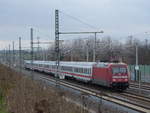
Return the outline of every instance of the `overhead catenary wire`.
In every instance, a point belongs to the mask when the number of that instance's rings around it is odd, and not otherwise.
[[[81,23],[89,27],[95,29],[99,29],[97,27],[87,23],[80,19],[71,15],[67,14],[62,11],[58,11],[61,13],[67,16],[72,19]]]

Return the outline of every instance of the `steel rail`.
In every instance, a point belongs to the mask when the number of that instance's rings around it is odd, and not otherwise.
[[[113,95],[109,95],[105,93],[102,94],[101,92],[96,89],[92,89],[88,87],[85,87],[84,85],[84,87],[75,83],[68,82],[63,80],[59,80],[59,84],[65,86],[66,86],[73,89],[86,93],[90,95],[95,96],[104,100],[112,102],[120,105],[134,110],[137,111],[145,113],[150,113],[150,108],[146,106],[140,104],[134,103],[131,101],[118,98],[117,97]],[[53,77],[49,78],[47,76],[43,77],[43,75],[39,75],[41,79],[46,79],[44,80],[50,81],[55,83],[56,82],[54,78]],[[149,101],[148,99],[148,102],[145,97],[145,96],[138,95],[134,96],[134,94],[129,94],[132,95],[133,98],[136,98],[144,101],[146,100],[148,103]],[[131,93],[130,91],[129,93]],[[143,97],[144,99],[142,99]],[[121,98],[121,95],[120,96]]]
[[[112,102],[117,104],[128,108],[136,111],[146,113],[150,113],[150,109],[149,108],[142,105],[140,105],[136,103],[135,103],[122,99],[112,96],[100,93],[101,92],[97,92],[94,90],[92,90],[88,88],[81,86],[75,84],[69,83],[65,81],[60,80],[59,83],[61,85],[66,86],[73,89],[83,92],[88,94],[102,99],[108,101]],[[55,82],[57,82],[53,79],[51,79],[46,77],[40,76],[40,78],[48,81]]]
[[[143,95],[138,95],[131,93],[121,93],[122,95],[135,98],[136,99],[141,100],[146,102],[150,102],[150,98],[149,97],[141,96]]]
[[[141,85],[141,89],[150,90],[150,86],[146,85]],[[138,84],[130,83],[130,87],[133,88],[131,87],[135,88],[133,87],[137,88],[140,86]]]

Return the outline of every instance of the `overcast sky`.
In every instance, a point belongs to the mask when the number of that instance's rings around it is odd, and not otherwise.
[[[64,13],[60,13],[60,31],[87,31],[104,30],[104,34],[113,37],[126,37],[129,35],[133,34],[143,33],[150,30],[150,0],[0,0],[0,42],[2,48],[12,40],[16,41],[20,35],[24,40],[29,40],[30,36],[30,32],[29,31],[32,26],[35,31],[34,33],[36,38],[38,36],[43,38],[43,40],[49,39],[54,40],[54,13],[55,9],[58,9]],[[67,14],[76,17],[84,22],[89,24],[93,26],[98,29],[89,28],[90,27],[74,20],[64,14]],[[2,45],[3,42],[3,47]]]

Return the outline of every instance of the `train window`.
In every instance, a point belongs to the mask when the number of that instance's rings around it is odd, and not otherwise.
[[[42,67],[42,64],[39,64],[39,67]]]
[[[127,73],[127,69],[125,68],[120,68],[120,72],[123,73]]]
[[[79,68],[78,68],[78,69],[79,74],[81,69]]]
[[[90,69],[86,68],[74,68],[74,72],[81,73],[90,74],[90,72],[91,74]]]
[[[79,69],[78,67],[77,72],[80,73],[80,68]]]
[[[52,69],[55,69],[55,66],[53,64]]]
[[[78,72],[77,73],[79,72],[79,68],[74,68],[74,72]]]
[[[80,73],[82,73],[83,69],[81,67],[80,69]]]
[[[112,69],[113,73],[113,74],[120,73],[127,73],[127,69],[122,67],[116,67]]]
[[[75,69],[74,67],[74,72],[78,72],[76,67]]]
[[[86,69],[86,73],[89,74],[89,69]]]
[[[87,69],[87,74],[89,74],[89,69]]]
[[[80,73],[83,73],[83,68],[80,68]]]
[[[79,68],[79,72],[80,74],[82,69],[80,68]]]
[[[70,71],[70,72],[74,69],[72,67],[64,66],[62,66],[61,69],[65,71]]]
[[[89,69],[86,69],[86,73],[89,74]]]
[[[83,70],[83,73],[87,73],[87,69],[85,67]]]
[[[91,69],[88,69],[89,73],[90,75],[91,73]]]
[[[64,66],[63,67],[62,65],[61,70],[64,70]]]
[[[113,68],[113,74],[120,73],[120,69],[117,67],[118,68]]]
[[[85,67],[84,72],[85,74],[89,74],[88,71],[87,67],[86,69]]]
[[[78,70],[79,74],[81,70],[79,67]]]

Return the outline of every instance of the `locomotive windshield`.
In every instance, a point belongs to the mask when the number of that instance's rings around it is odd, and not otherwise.
[[[113,74],[122,73],[127,73],[127,69],[124,67],[113,67],[112,70]]]

